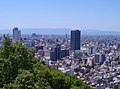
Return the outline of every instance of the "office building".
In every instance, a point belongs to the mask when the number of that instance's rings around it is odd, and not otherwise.
[[[64,57],[69,56],[69,49],[61,49],[61,46],[60,45],[56,45],[56,47],[51,50],[50,54],[50,58],[52,61],[56,61],[59,60]]]
[[[87,53],[90,55],[95,54],[95,47],[94,46],[90,46],[89,48],[88,46]]]
[[[21,32],[22,31],[18,30],[18,41],[22,40],[21,39]]]
[[[56,45],[56,47],[51,50],[50,54],[50,58],[52,61],[56,61],[60,59],[61,59],[61,46],[60,45]]]
[[[100,63],[101,58],[101,54],[100,53],[96,53],[95,56],[95,63]]]
[[[13,39],[16,43],[16,41],[20,41],[21,39],[21,31],[17,29],[19,28],[15,27],[13,29]]]
[[[68,56],[69,56],[69,49],[62,49],[61,52],[61,58]]]
[[[71,50],[80,50],[81,37],[81,31],[77,30],[72,30],[71,33]]]
[[[106,59],[105,55],[101,53],[96,53],[95,56],[95,63],[103,63]]]

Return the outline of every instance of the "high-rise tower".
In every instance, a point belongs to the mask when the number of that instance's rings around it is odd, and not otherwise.
[[[17,29],[19,28],[15,27],[13,29],[13,39],[16,43],[16,41],[20,41],[21,39],[21,31]]]
[[[71,50],[80,50],[81,38],[81,31],[77,30],[72,30],[71,33]]]

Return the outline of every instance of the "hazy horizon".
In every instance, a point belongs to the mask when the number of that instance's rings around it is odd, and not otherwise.
[[[54,35],[61,35],[70,34],[71,30],[75,30],[77,29],[63,28],[19,28],[20,31],[21,29],[21,33],[24,34],[30,34],[35,33],[39,35],[45,34]],[[79,29],[82,33],[82,35],[120,35],[120,31],[115,31],[107,30],[103,30],[97,29],[99,30],[93,29]],[[0,29],[0,34],[13,34],[13,30],[11,29]]]
[[[59,28],[59,27],[63,28],[67,28],[76,29],[76,28],[81,29],[97,29],[114,31],[119,31],[120,29],[120,4],[119,6],[120,1],[118,0],[59,0],[61,1],[55,0],[13,0],[7,1],[9,0],[1,0],[0,3],[0,29],[10,28],[10,29],[16,26],[20,28],[39,28],[43,27],[48,28]]]

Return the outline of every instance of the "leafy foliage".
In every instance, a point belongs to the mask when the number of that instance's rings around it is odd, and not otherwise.
[[[51,68],[46,65],[45,65],[40,61],[39,60],[34,58],[34,50],[30,50],[20,42],[14,43],[12,43],[12,41],[8,36],[4,36],[4,39],[2,48],[0,50],[0,89],[91,89],[91,88],[80,80],[75,76],[69,76],[69,75],[58,70],[54,69]]]

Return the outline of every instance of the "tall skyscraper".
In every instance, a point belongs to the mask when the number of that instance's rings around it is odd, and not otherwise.
[[[20,41],[21,39],[21,31],[17,29],[19,28],[15,27],[13,29],[13,39],[16,43],[16,41]]]
[[[71,50],[80,50],[81,37],[81,31],[77,30],[72,30],[71,33]]]

